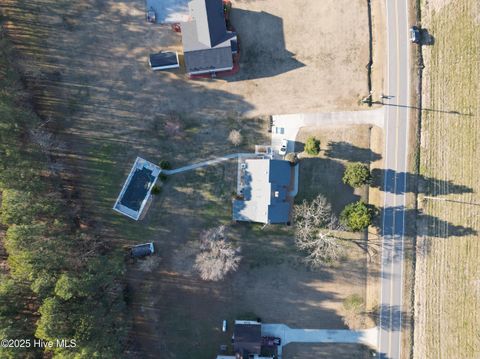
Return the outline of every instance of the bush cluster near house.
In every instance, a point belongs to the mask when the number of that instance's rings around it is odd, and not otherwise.
[[[50,170],[52,155],[44,141],[40,142],[34,135],[39,129],[46,130],[43,122],[30,110],[30,106],[21,99],[29,98],[22,87],[18,73],[8,59],[12,58],[8,44],[4,38],[0,43],[0,103],[0,190],[2,198],[0,212],[0,223],[7,230],[3,244],[8,254],[8,273],[0,275],[0,338],[29,339],[37,338],[52,341],[59,339],[76,339],[76,348],[47,348],[59,357],[92,358],[117,358],[121,356],[128,327],[123,296],[123,283],[119,280],[124,270],[123,256],[109,251],[108,246],[92,234],[90,229],[82,229],[74,219],[80,217],[78,210],[68,205],[62,186],[62,180]],[[33,358],[52,355],[41,353],[42,348],[0,348],[0,358]]]
[[[308,137],[305,143],[304,149],[307,154],[312,155],[318,155],[320,152],[320,141],[314,137]]]
[[[352,203],[348,204],[340,214],[340,222],[349,229],[353,231],[358,231],[366,229],[372,222],[373,216],[373,210],[366,204],[362,201]]]
[[[363,297],[357,294],[352,294],[345,299],[343,303],[344,315],[344,321],[347,326],[351,329],[358,329],[362,327],[364,323],[365,319],[365,302]]]
[[[293,165],[297,164],[299,160],[298,155],[296,153],[292,152],[285,154],[285,160],[290,162]]]
[[[165,160],[162,160],[159,165],[161,169],[168,170],[170,170],[172,167],[169,161]]]
[[[354,188],[357,188],[369,183],[371,182],[371,176],[370,171],[367,165],[358,162],[356,163],[348,163],[345,170],[344,175],[342,179],[344,183],[349,185]]]

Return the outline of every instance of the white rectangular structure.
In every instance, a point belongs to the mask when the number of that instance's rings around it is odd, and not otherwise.
[[[115,203],[113,207],[114,210],[126,216],[135,220],[139,219],[151,195],[151,191],[155,184],[161,171],[160,167],[139,157],[137,157],[135,162]]]

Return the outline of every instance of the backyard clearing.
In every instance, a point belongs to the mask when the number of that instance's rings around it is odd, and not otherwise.
[[[181,36],[168,27],[147,23],[145,19],[145,2],[141,0],[108,1],[86,0],[79,3],[48,0],[39,3],[22,0],[6,0],[6,6],[13,19],[11,26],[19,40],[31,40],[32,34],[23,32],[22,22],[27,14],[40,22],[42,34],[56,32],[41,40],[44,47],[37,49],[56,65],[41,71],[41,75],[52,84],[62,83],[62,95],[59,99],[73,102],[84,101],[75,97],[90,97],[90,106],[96,110],[83,121],[117,123],[136,121],[140,127],[145,118],[170,111],[195,113],[202,117],[210,115],[224,116],[232,112],[253,116],[278,113],[311,112],[323,109],[334,110],[358,109],[360,100],[368,93],[367,83],[368,41],[367,5],[363,0],[327,0],[320,2],[289,0],[234,0],[231,18],[241,40],[241,70],[236,76],[222,80],[189,80],[183,72],[152,72],[148,67],[148,54],[162,50],[181,50]],[[124,137],[120,126],[108,126],[118,135]],[[26,65],[34,65],[31,58]]]
[[[355,190],[341,182],[346,163],[360,162],[368,165],[373,173],[383,167],[383,159],[381,154],[383,150],[383,130],[376,126],[365,125],[304,127],[297,134],[296,151],[302,151],[303,144],[308,137],[313,136],[320,141],[321,153],[317,156],[309,156],[303,153],[300,155],[305,156],[300,167],[300,186],[296,202],[305,199],[311,199],[319,193],[324,194],[331,204],[336,217],[347,204],[361,199],[367,203],[380,208],[382,201],[382,196],[379,184],[382,178],[374,177],[372,185],[368,188],[359,188]],[[367,283],[365,297],[365,308],[367,312],[375,311],[378,304],[379,285],[378,276],[380,269],[380,239],[378,231],[379,225],[377,217],[374,227],[370,228],[368,232],[368,248],[369,254],[367,264]],[[356,233],[357,238],[366,239],[362,234]]]
[[[415,284],[415,311],[414,358],[480,358],[480,337],[479,332],[480,308],[480,184],[478,165],[480,158],[480,3],[475,0],[457,1],[432,1],[422,8],[422,24],[435,38],[434,46],[424,48],[425,65],[424,98],[424,108],[432,109],[423,113],[420,169],[423,180],[419,187],[419,205],[423,211],[417,224],[419,230]]]

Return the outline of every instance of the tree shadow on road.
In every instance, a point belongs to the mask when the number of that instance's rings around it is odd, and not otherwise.
[[[381,208],[374,223],[377,226],[383,226],[383,231],[384,235],[402,235],[411,237],[416,235],[440,238],[447,238],[451,236],[461,237],[473,235],[477,235],[477,230],[466,226],[453,224],[447,221],[431,215],[423,213],[414,209],[409,209],[402,206],[395,206],[397,207]],[[420,220],[421,225],[417,226],[410,225]]]
[[[443,180],[410,173],[399,172],[389,169],[372,169],[372,182],[371,186],[377,188],[382,191],[398,194],[413,193],[418,190],[418,193],[422,193],[426,195],[433,196],[452,194],[472,193],[473,189],[465,185],[453,183],[451,180]],[[400,186],[405,182],[405,186]],[[403,187],[403,190],[398,188]]]

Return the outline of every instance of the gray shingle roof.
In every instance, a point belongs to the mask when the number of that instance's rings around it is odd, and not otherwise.
[[[225,47],[223,48],[210,49],[187,52],[184,54],[184,58],[187,71],[188,73],[203,71],[214,71],[219,69],[232,68],[233,64],[232,56],[230,48]]]

